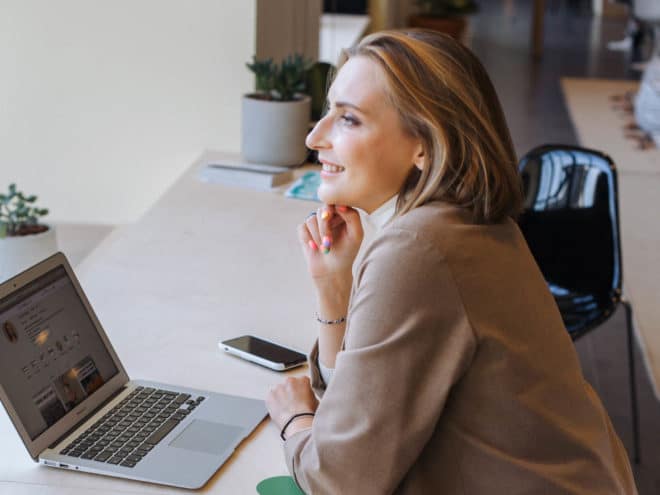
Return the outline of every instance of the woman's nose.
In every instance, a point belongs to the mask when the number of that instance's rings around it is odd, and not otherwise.
[[[327,138],[327,131],[325,123],[325,118],[320,119],[314,127],[307,136],[305,142],[306,146],[310,149],[314,150],[327,149],[329,146],[329,142]]]

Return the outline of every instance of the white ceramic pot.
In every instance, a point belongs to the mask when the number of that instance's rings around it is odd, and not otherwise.
[[[55,229],[49,226],[49,229],[41,233],[30,235],[0,238],[0,282],[10,278],[40,261],[57,252],[57,246]]]
[[[305,140],[308,131],[311,109],[311,98],[306,95],[301,95],[299,100],[284,102],[265,100],[246,95],[242,99],[242,131],[241,152],[244,159],[249,162],[277,165],[292,166],[303,163],[307,155]]]

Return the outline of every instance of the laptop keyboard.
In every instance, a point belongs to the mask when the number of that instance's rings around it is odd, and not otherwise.
[[[59,453],[64,455],[132,468],[139,462],[173,429],[206,398],[202,396],[192,397],[187,394],[140,386],[133,391],[117,405]]]

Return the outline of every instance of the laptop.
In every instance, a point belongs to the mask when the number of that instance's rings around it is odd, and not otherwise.
[[[0,285],[0,360],[3,370],[0,374],[0,399],[32,458],[47,466],[193,489],[202,487],[267,414],[263,401],[129,378],[64,255],[57,253]]]

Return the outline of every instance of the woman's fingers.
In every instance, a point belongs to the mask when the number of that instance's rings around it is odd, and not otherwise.
[[[308,248],[312,250],[317,250],[318,246],[311,235],[307,226],[305,223],[299,225],[297,230],[298,232],[298,237],[300,242],[303,247],[303,249]]]
[[[346,225],[346,229],[349,237],[353,239],[357,239],[361,240],[363,236],[363,229],[361,220],[358,212],[353,208],[345,206],[339,206],[335,208],[337,216],[341,218]]]
[[[319,246],[322,252],[327,254],[331,249],[333,241],[333,233],[330,224],[334,214],[334,205],[325,205],[318,209],[317,216],[320,239],[321,243]]]
[[[317,209],[316,214],[308,216],[300,227],[299,232],[299,237],[302,243],[308,246],[313,250],[317,250],[322,253],[328,254],[334,245],[342,239],[347,232],[349,238],[353,240],[361,241],[362,235],[362,229],[360,217],[355,209],[343,206],[325,205]]]
[[[319,230],[318,221],[318,213],[317,215],[308,217],[305,222],[306,227],[312,240],[313,240],[317,247],[321,247],[321,235]]]

